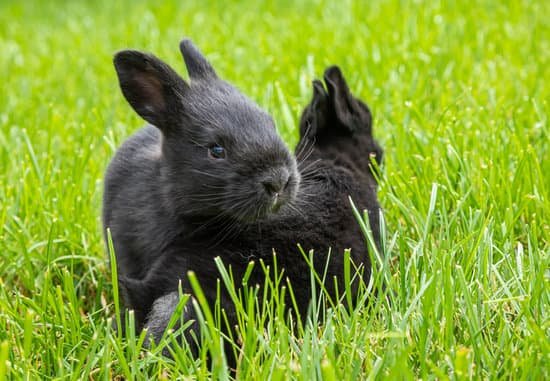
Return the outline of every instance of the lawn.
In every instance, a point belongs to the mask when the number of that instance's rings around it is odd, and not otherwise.
[[[219,332],[205,321],[204,336],[210,338],[197,359],[176,345],[174,360],[163,357],[159,348],[141,351],[144,336],[132,331],[121,337],[111,326],[117,300],[100,226],[102,180],[106,165],[121,142],[143,124],[121,96],[112,62],[113,52],[128,47],[151,51],[184,73],[177,43],[188,35],[210,59],[220,76],[235,84],[274,116],[278,130],[292,148],[296,142],[298,117],[311,96],[310,82],[330,64],[340,64],[353,92],[369,104],[375,119],[375,134],[386,151],[379,196],[385,215],[385,257],[375,267],[375,286],[383,284],[388,297],[369,298],[352,312],[342,305],[318,302],[311,311],[310,324],[297,328],[284,319],[275,295],[268,311],[254,311],[253,299],[243,301],[242,351],[236,377],[249,380],[462,379],[550,379],[550,129],[548,119],[550,112],[550,1],[339,1],[210,2],[74,1],[0,1],[0,341],[0,379],[175,379],[233,378],[220,356]]]

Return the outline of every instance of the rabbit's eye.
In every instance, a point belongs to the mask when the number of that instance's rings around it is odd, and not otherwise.
[[[225,149],[222,147],[218,145],[213,145],[213,146],[209,148],[208,152],[209,156],[215,159],[224,159],[225,157]]]

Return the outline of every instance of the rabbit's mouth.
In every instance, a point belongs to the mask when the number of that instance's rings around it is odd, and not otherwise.
[[[253,223],[264,220],[282,212],[286,205],[291,204],[296,196],[299,184],[299,175],[283,167],[284,170],[275,170],[271,171],[269,176],[263,176],[241,184],[242,188],[232,188],[227,194],[226,206],[225,211],[231,218],[246,223]]]
[[[261,200],[256,200],[253,205],[253,207],[249,208],[250,212],[244,214],[240,213],[234,214],[233,217],[240,221],[244,223],[248,223],[252,224],[266,219],[278,213],[289,201],[286,196],[287,195],[274,195],[267,199]]]
[[[266,200],[265,206],[263,207],[259,214],[259,219],[263,219],[267,218],[272,215],[278,214],[284,206],[290,202],[290,195],[286,193],[276,193],[271,196],[270,199]]]
[[[281,208],[285,203],[286,205],[286,200],[283,199],[280,194],[276,193],[273,197],[272,204],[271,202],[270,212],[273,213],[277,213]]]

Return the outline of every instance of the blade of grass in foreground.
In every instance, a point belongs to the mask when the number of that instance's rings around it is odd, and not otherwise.
[[[122,325],[119,299],[118,274],[116,258],[112,239],[110,229],[107,229],[107,238],[108,248],[110,263],[111,276],[112,286],[113,299],[115,311],[115,316],[117,327],[117,335],[120,341],[122,336],[121,329]]]
[[[9,344],[7,341],[3,341],[0,345],[0,380],[4,380],[5,379],[9,369],[8,354],[9,356]]]
[[[204,315],[206,321],[199,319],[199,322],[208,342],[212,359],[212,372],[214,376],[223,379],[227,379],[228,375],[222,336],[216,326],[214,318],[210,306],[194,272],[188,272],[188,278],[201,311]]]

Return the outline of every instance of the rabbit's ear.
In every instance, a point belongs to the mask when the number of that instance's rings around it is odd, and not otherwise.
[[[301,117],[300,132],[301,137],[305,137],[310,138],[317,135],[324,128],[327,121],[328,113],[328,95],[323,86],[322,82],[316,79],[312,82],[313,92],[313,97],[309,105],[305,109]]]
[[[316,107],[317,107],[321,106],[319,105],[326,102],[327,94],[326,90],[325,90],[321,81],[317,79],[316,79],[312,81],[313,92],[313,96],[312,103],[316,105]]]
[[[143,119],[164,131],[169,129],[174,125],[175,111],[178,107],[181,95],[187,86],[183,79],[171,68],[155,56],[137,51],[131,50],[125,50],[115,54],[114,63],[122,92],[128,102]]]
[[[216,79],[217,76],[212,66],[196,47],[189,39],[185,39],[180,42],[180,50],[184,59],[189,75],[191,79]]]
[[[349,125],[351,121],[353,110],[353,104],[355,101],[349,90],[349,88],[338,66],[332,66],[325,71],[324,78],[328,88],[329,96],[334,108],[334,111],[338,119],[345,125]]]
[[[333,107],[336,116],[340,123],[349,128],[352,132],[358,129],[363,128],[370,132],[372,120],[370,112],[367,106],[357,99],[352,95],[339,67],[335,66],[331,66],[324,72],[324,78],[327,85],[329,95],[329,99]]]

